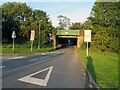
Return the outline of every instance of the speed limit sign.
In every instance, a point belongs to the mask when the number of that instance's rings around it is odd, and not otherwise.
[[[31,30],[31,34],[30,39],[32,41],[34,41],[35,34],[35,30]]]

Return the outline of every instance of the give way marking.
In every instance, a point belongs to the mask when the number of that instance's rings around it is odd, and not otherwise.
[[[50,66],[50,67],[44,69],[29,75],[19,79],[17,80],[24,82],[33,84],[43,86],[47,86],[48,81],[50,77],[53,67],[54,66]],[[44,71],[47,71],[45,70],[49,70],[45,78],[46,79],[42,79],[31,77],[32,76],[33,76]]]

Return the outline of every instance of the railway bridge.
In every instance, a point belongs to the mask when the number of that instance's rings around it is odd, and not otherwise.
[[[53,41],[54,49],[58,48],[60,46],[70,46],[77,45],[77,46],[79,49],[83,41],[83,32],[85,31],[81,30],[57,30],[56,34],[53,32],[52,36],[53,34]]]

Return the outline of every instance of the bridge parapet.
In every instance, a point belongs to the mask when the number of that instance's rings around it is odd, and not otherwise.
[[[63,35],[67,36],[67,35],[71,36],[69,35],[74,36],[79,36],[80,34],[80,30],[57,30],[56,36],[57,34],[57,36],[61,35],[59,36]]]

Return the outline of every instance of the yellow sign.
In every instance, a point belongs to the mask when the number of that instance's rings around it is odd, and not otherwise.
[[[91,42],[91,30],[84,30],[84,42]]]

